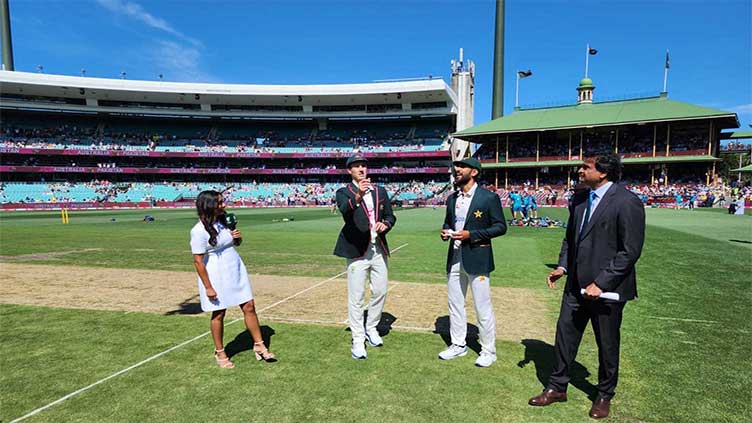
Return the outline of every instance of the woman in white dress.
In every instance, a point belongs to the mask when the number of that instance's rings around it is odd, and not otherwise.
[[[218,191],[202,191],[197,198],[196,203],[199,221],[191,230],[190,242],[194,265],[198,274],[198,286],[202,311],[212,311],[210,328],[215,347],[214,355],[220,368],[233,368],[234,366],[224,351],[223,338],[224,318],[228,307],[239,305],[244,315],[245,324],[254,342],[253,349],[257,360],[263,360],[269,362],[276,361],[275,355],[268,351],[264,343],[255,309],[252,290],[245,265],[234,247],[242,242],[242,236],[238,229],[231,230],[226,226],[223,197]]]

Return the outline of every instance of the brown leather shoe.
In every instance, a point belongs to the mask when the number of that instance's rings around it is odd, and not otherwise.
[[[537,396],[530,398],[528,404],[532,406],[547,406],[555,402],[567,402],[567,396],[566,392],[559,392],[552,389],[545,389],[542,393]]]
[[[611,401],[610,399],[597,399],[593,404],[589,413],[589,416],[594,419],[601,419],[609,416],[610,406]]]

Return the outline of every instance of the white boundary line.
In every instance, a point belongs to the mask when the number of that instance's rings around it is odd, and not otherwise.
[[[290,322],[312,324],[326,325],[341,326],[345,326],[348,324],[333,320],[329,321],[323,320],[307,319],[303,319],[284,317],[266,317],[265,320],[284,322]],[[412,331],[429,332],[435,331],[433,327],[416,327],[412,326],[392,325],[391,328],[396,329]]]
[[[168,353],[184,346],[210,334],[210,332],[205,332],[197,336],[172,347],[145,359],[137,363],[110,375],[78,390],[64,396],[46,405],[36,409],[22,416],[10,421],[9,423],[15,423],[26,419],[36,414],[90,389],[120,375],[145,364]],[[337,278],[346,273],[345,271],[292,295],[276,302],[259,310],[258,313],[262,312],[276,306]],[[224,325],[228,326],[238,321],[243,320],[243,318],[237,318]],[[392,250],[392,252],[396,251],[408,245],[406,243]]]
[[[706,320],[694,319],[681,318],[669,317],[653,316],[649,316],[652,318],[662,320],[676,321],[694,323],[702,323],[715,324],[719,324],[719,322],[715,321]]]

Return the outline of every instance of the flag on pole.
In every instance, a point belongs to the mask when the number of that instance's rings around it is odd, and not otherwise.
[[[668,49],[666,53],[665,64],[665,68],[668,69],[670,68],[669,52]]]
[[[533,75],[532,71],[529,69],[526,71],[517,71],[519,78],[525,78]]]
[[[596,55],[598,52],[598,50],[593,48],[589,48],[588,53],[591,55]]]

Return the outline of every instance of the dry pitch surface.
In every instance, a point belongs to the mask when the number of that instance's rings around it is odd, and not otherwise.
[[[200,314],[196,273],[186,272],[93,268],[12,263],[6,262],[0,264],[4,282],[4,295],[0,296],[0,303],[166,314]],[[340,326],[347,325],[347,293],[346,278],[342,276],[326,281],[318,278],[262,275],[250,274],[254,295],[261,320]],[[432,332],[447,332],[447,298],[445,285],[411,283],[391,281],[384,311],[393,329]],[[544,298],[532,289],[492,287],[492,298],[497,321],[497,337],[501,340],[518,341],[528,338],[552,341],[554,328]],[[467,311],[469,323],[476,323],[476,318],[469,290]],[[239,310],[230,310],[227,317],[240,317]]]

